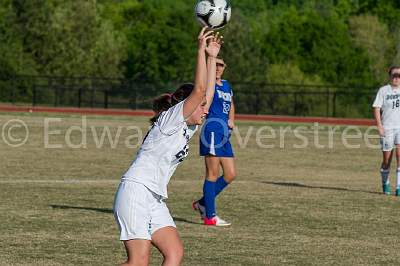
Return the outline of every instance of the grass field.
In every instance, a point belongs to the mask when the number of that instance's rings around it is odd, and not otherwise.
[[[328,126],[319,131],[319,146],[314,143],[315,133],[308,125],[290,125],[242,122],[236,122],[239,130],[233,139],[237,160],[238,179],[217,199],[218,214],[233,224],[230,228],[212,228],[203,226],[197,214],[191,210],[191,202],[200,196],[204,172],[202,159],[198,156],[198,141],[196,136],[192,142],[188,159],[183,162],[170,182],[168,205],[184,242],[185,252],[184,265],[400,265],[400,260],[396,251],[400,241],[399,211],[400,199],[380,194],[379,167],[381,157],[380,150],[366,147],[363,139],[350,139],[351,144],[360,144],[360,148],[347,149],[341,140],[344,128],[336,131],[330,144]],[[89,116],[85,118],[88,129],[85,147],[78,148],[83,136],[78,130],[67,132],[72,126],[82,126],[82,116],[31,114],[12,114],[0,113],[0,120],[0,197],[0,265],[115,265],[125,260],[125,254],[112,213],[113,198],[121,175],[128,167],[137,150],[125,144],[140,143],[141,139],[130,126],[139,126],[146,134],[147,118]],[[257,137],[257,131],[270,136],[271,127],[279,137],[286,128],[300,126],[302,134],[311,143],[303,148],[294,148],[302,142],[292,130],[284,132],[284,147],[281,138]],[[25,129],[21,127],[10,127],[12,119],[19,119],[27,125],[29,136],[24,145],[15,148],[6,143],[9,132],[14,139],[24,138]],[[118,136],[119,142],[111,143],[106,140],[101,146],[98,140],[106,125],[114,137]],[[150,265],[160,265],[162,258],[154,248]],[[47,146],[63,145],[58,148],[46,148],[46,120],[48,124]],[[392,170],[392,184],[396,181]],[[262,131],[264,126],[271,126],[266,131]],[[271,149],[265,145],[275,145]]]

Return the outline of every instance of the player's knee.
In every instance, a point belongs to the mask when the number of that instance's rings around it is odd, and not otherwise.
[[[123,266],[134,266],[132,265],[139,266],[147,266],[149,264],[149,260],[148,256],[134,256],[136,257],[132,259],[128,259],[128,261],[120,265]]]
[[[132,265],[137,265],[144,266],[149,264],[149,257],[146,255],[135,255],[133,258],[129,258],[127,262],[121,265],[131,266]]]
[[[229,171],[224,173],[224,178],[227,183],[230,183],[234,181],[236,177],[236,172],[233,170]]]
[[[236,177],[234,174],[230,174],[232,175],[228,175],[224,176],[225,181],[228,183],[230,183],[234,181]]]

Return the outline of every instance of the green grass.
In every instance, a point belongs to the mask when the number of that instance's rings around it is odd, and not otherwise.
[[[236,122],[242,139],[253,126],[246,148],[240,146],[234,137],[238,178],[217,200],[218,213],[233,224],[230,228],[211,228],[201,225],[198,215],[191,210],[191,202],[200,196],[204,171],[204,163],[198,155],[198,137],[193,138],[188,159],[181,164],[170,183],[168,205],[177,225],[185,247],[184,265],[399,265],[400,260],[395,249],[399,243],[400,230],[397,212],[400,206],[400,199],[380,194],[379,168],[381,157],[380,150],[365,147],[362,140],[350,140],[352,144],[361,144],[360,149],[347,149],[340,142],[340,130],[334,135],[333,148],[317,148],[314,144],[300,150],[292,147],[302,142],[291,132],[286,133],[285,146],[281,149],[279,140],[263,139],[263,144],[275,144],[274,148],[260,148],[256,141],[255,132],[266,124],[276,129],[293,125],[253,122]],[[114,135],[122,128],[119,144],[113,149],[107,140],[102,148],[97,148],[91,132],[88,132],[86,148],[72,149],[65,145],[65,133],[70,126],[81,124],[81,116],[38,114],[4,114],[0,115],[0,134],[6,122],[12,119],[21,119],[27,124],[30,134],[27,143],[20,147],[8,147],[0,135],[0,265],[115,265],[125,260],[125,254],[112,213],[113,198],[121,175],[126,170],[138,149],[125,147],[124,141],[132,131],[125,130],[129,126],[140,126],[145,133],[148,126],[147,118],[87,116],[87,125],[95,128],[99,135],[103,126],[109,126]],[[51,122],[50,130],[60,130],[60,134],[50,135],[50,144],[64,144],[62,149],[44,149],[44,120],[50,117],[60,117],[62,122]],[[160,265],[162,258],[156,249],[152,250],[151,265]],[[328,135],[326,126],[321,132],[319,142],[327,146]],[[79,143],[80,133],[75,131],[72,135],[73,144]],[[304,134],[313,144],[313,132],[306,128]],[[17,129],[14,136],[23,136],[23,131]]]

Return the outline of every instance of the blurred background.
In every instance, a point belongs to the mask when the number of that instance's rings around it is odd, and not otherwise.
[[[200,27],[194,17],[194,1],[182,0],[84,0],[76,1],[54,0],[1,0],[0,5],[0,103],[23,105],[145,109],[150,108],[152,98],[162,92],[172,91],[179,83],[193,80],[196,49],[196,38]],[[400,9],[400,1],[396,0],[232,0],[232,17],[230,23],[221,31],[226,39],[221,55],[229,65],[224,76],[233,86],[238,113],[342,117],[371,117],[371,102],[379,86],[387,83],[387,69],[400,61],[400,30],[398,16]]]

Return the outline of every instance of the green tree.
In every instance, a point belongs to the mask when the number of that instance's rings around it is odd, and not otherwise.
[[[229,26],[223,32],[226,41],[223,45],[220,56],[224,58],[228,65],[225,78],[237,82],[263,82],[267,71],[269,60],[268,56],[262,50],[262,38],[263,34],[262,29],[256,27],[260,24],[252,24],[252,20],[250,20],[238,10],[235,15],[235,19],[231,21]],[[257,17],[262,20],[262,16]]]
[[[23,47],[23,43],[21,39],[16,31],[13,21],[15,21],[15,14],[12,9],[11,2],[9,1],[5,1],[0,4],[0,77],[12,75],[25,71],[26,74],[34,74],[36,66],[29,54],[25,53]]]
[[[50,0],[46,1],[36,0],[29,1],[19,0],[13,0],[13,7],[16,15],[15,22],[22,40],[24,51],[30,54],[37,65],[37,72],[42,74],[55,75],[78,76],[86,75],[93,76],[118,76],[122,74],[120,64],[124,57],[124,38],[114,30],[111,23],[101,19],[96,0],[80,1],[70,1]]]
[[[380,81],[385,80],[387,73],[387,67],[393,55],[393,39],[390,38],[390,34],[387,26],[379,21],[377,17],[372,15],[361,15],[352,17],[349,20],[349,26],[351,35],[356,46],[366,50],[371,60],[370,68],[375,80]]]
[[[271,63],[276,63],[295,62],[300,67],[301,71],[308,75],[319,75],[325,82],[336,84],[353,84],[366,82],[370,84],[373,80],[368,71],[369,59],[364,50],[354,46],[349,36],[347,25],[334,14],[330,15],[326,14],[323,16],[315,10],[305,10],[300,12],[292,7],[284,12],[284,14],[279,21],[271,26],[270,32],[266,35],[265,42],[265,52],[270,55]]]
[[[200,28],[194,18],[188,20],[188,14],[194,14],[191,6],[183,3],[170,7],[174,1],[166,1],[156,4],[154,3],[158,1],[146,1],[138,5],[129,6],[127,10],[123,10],[124,18],[129,25],[126,32],[129,43],[128,50],[129,57],[126,66],[127,70],[126,77],[138,77],[143,80],[164,84],[172,80],[193,81],[194,65],[197,45],[196,40],[197,33]]]

